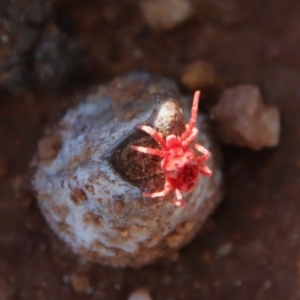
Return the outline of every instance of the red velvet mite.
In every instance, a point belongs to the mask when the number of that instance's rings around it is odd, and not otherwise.
[[[149,134],[157,141],[161,148],[162,149],[157,149],[139,146],[130,146],[135,150],[139,151],[143,153],[162,157],[161,166],[165,176],[165,182],[164,189],[161,191],[149,193],[144,191],[143,196],[151,198],[163,197],[172,191],[174,191],[177,199],[170,201],[177,206],[182,207],[186,204],[181,193],[193,190],[201,174],[207,177],[211,176],[212,173],[210,169],[204,164],[210,156],[210,152],[200,145],[194,142],[198,134],[198,130],[195,126],[197,118],[198,107],[200,96],[200,91],[195,92],[191,112],[191,116],[190,120],[181,136],[177,136],[173,134],[168,135],[165,140],[160,134],[160,133],[151,127],[146,125],[137,126],[137,128]],[[198,156],[195,150],[201,153],[203,155]]]

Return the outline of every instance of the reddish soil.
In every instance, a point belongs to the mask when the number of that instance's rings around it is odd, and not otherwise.
[[[237,300],[268,299],[300,299],[300,250],[300,158],[299,154],[300,76],[300,2],[295,0],[284,1],[276,0],[229,1],[193,0],[195,15],[190,21],[168,32],[153,32],[146,24],[135,0],[91,1],[66,1],[57,4],[54,8],[55,23],[71,38],[78,41],[86,51],[85,76],[77,79],[62,91],[49,87],[42,87],[34,81],[26,91],[12,96],[5,90],[0,96],[0,299],[73,299],[125,299],[135,288],[146,287],[154,299],[212,299],[216,300],[227,299]],[[248,83],[259,85],[267,102],[280,108],[282,129],[280,145],[275,149],[256,152],[223,145],[226,190],[223,203],[207,223],[196,239],[182,250],[176,262],[165,262],[137,270],[133,269],[114,269],[84,262],[70,252],[54,235],[43,219],[33,197],[29,192],[25,179],[28,173],[28,165],[36,149],[38,140],[46,124],[61,114],[61,110],[90,84],[104,82],[117,75],[136,69],[143,69],[164,74],[180,81],[182,69],[189,63],[199,59],[205,59],[214,65],[227,86],[239,83]]]

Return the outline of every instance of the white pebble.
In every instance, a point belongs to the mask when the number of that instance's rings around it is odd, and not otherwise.
[[[144,288],[141,288],[136,290],[129,296],[128,300],[152,300],[151,296],[150,295],[148,290]]]

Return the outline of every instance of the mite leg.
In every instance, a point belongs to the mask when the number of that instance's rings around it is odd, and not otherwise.
[[[168,147],[167,147],[165,142],[163,138],[161,137],[157,131],[149,126],[143,125],[139,125],[141,126],[137,126],[137,128],[147,133],[153,137],[159,144],[164,150],[168,150]]]
[[[193,144],[194,148],[201,153],[204,154],[204,155],[198,158],[197,161],[200,162],[206,161],[210,156],[211,154],[207,149],[198,144]]]
[[[140,146],[131,145],[131,149],[136,150],[143,153],[148,154],[155,155],[163,157],[164,156],[164,152],[158,149],[149,148]]]
[[[152,198],[163,197],[167,195],[172,189],[168,182],[166,182],[163,190],[159,192],[149,193],[145,192],[142,194],[146,197]]]
[[[193,128],[191,131],[190,135],[185,138],[187,139],[183,140],[182,141],[182,145],[185,146],[189,145],[193,140],[194,142],[194,140],[198,134],[198,130],[197,128]]]
[[[198,108],[200,96],[200,91],[196,91],[194,95],[193,102],[191,110],[191,117],[189,122],[184,133],[182,134],[180,139],[181,141],[185,140],[189,137],[192,132],[192,130],[195,126],[197,118]]]
[[[172,200],[171,203],[172,203],[176,206],[180,207],[184,207],[185,205],[184,199],[183,199],[182,195],[178,189],[176,189],[175,192],[177,200]]]
[[[205,176],[208,177],[210,177],[212,174],[212,172],[207,166],[203,165],[200,161],[199,163],[198,169],[199,173],[200,173]]]

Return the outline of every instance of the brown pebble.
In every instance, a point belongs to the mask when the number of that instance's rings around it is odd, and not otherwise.
[[[87,276],[74,274],[74,275],[71,276],[71,283],[74,290],[76,294],[90,294],[92,291],[90,284],[90,280]]]
[[[38,147],[39,154],[41,158],[42,159],[47,160],[51,160],[55,158],[61,146],[61,136],[58,134],[54,134],[50,136],[45,138],[40,141],[39,140]]]
[[[221,85],[219,77],[214,67],[209,62],[201,60],[197,60],[187,65],[184,70],[181,79],[182,84],[191,91],[199,90],[204,91],[219,87]]]
[[[142,0],[140,6],[141,4],[141,9],[143,14],[146,21],[150,27],[156,30],[166,30],[171,29],[177,26],[191,17],[193,13],[192,7],[189,1],[185,0]]]
[[[170,248],[175,248],[179,246],[184,238],[184,235],[178,234],[176,233],[172,233],[174,234],[170,234],[166,239],[167,243]]]
[[[219,135],[221,140],[225,143],[243,147],[247,147],[255,150],[259,150],[264,147],[272,147],[277,146],[279,142],[280,126],[280,121],[279,110],[275,106],[265,105],[261,94],[259,88],[253,85],[246,84],[230,88],[224,91],[218,104],[211,109],[211,117],[216,122]]]

